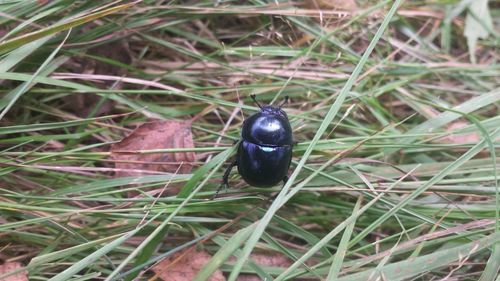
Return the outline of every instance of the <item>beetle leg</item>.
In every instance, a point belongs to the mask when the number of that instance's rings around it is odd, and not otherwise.
[[[285,176],[282,181],[283,181],[283,188],[284,186],[289,179],[288,175],[285,175]],[[279,192],[278,192],[270,198],[270,201],[274,201],[279,194]]]
[[[228,182],[230,173],[233,167],[237,165],[237,161],[235,160],[233,161],[232,161],[226,170],[223,176],[222,183],[217,190],[215,194],[212,198],[213,199],[215,199],[218,195],[223,186],[226,191],[229,187],[229,183]]]
[[[286,175],[283,179],[283,184],[286,184],[287,180],[288,182],[289,177]]]
[[[279,194],[279,192],[275,192],[277,193],[275,194],[267,200],[271,202],[275,200]],[[282,182],[283,180],[283,187],[289,179],[290,178],[286,175],[283,179]]]

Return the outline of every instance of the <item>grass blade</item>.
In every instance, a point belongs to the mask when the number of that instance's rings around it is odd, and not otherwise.
[[[356,220],[353,220],[345,229],[342,237],[336,252],[333,259],[328,275],[326,280],[329,281],[336,280],[340,272],[344,258],[347,252],[349,241],[353,232]],[[353,210],[353,214],[358,212],[362,202],[362,196],[360,196]]]
[[[94,13],[74,19],[64,23],[58,24],[42,29],[38,31],[27,34],[8,40],[4,42],[0,43],[0,55],[12,49],[17,48],[36,40],[63,31],[106,16],[120,11],[131,7],[138,3],[137,1],[126,4],[124,4],[109,8],[99,12]]]

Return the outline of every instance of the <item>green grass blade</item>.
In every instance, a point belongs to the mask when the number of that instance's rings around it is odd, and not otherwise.
[[[255,227],[255,223],[245,228],[241,229],[232,236],[220,249],[212,258],[198,273],[192,281],[197,281],[208,280],[211,275],[244,243],[253,230],[253,227]]]
[[[96,261],[120,245],[141,230],[147,223],[127,233],[121,237],[104,246],[81,260],[77,262],[65,270],[60,273],[49,279],[51,281],[62,281],[67,280],[85,268],[91,265]],[[162,214],[160,213],[153,218],[155,218]]]
[[[67,22],[58,24],[27,34],[8,40],[4,42],[0,43],[0,54],[2,54],[9,50],[20,47],[33,41],[63,31],[106,16],[129,8],[135,5],[138,2],[130,2],[132,3],[124,4],[120,5],[106,9],[102,11],[97,12],[71,20]]]
[[[105,281],[113,280],[114,277],[133,259],[147,247],[152,243],[158,239],[162,239],[164,237],[159,237],[159,234],[164,233],[164,229],[170,224],[172,220],[185,206],[197,193],[200,190],[223,163],[222,159],[226,159],[228,154],[229,154],[233,151],[230,149],[221,153],[215,157],[208,163],[203,167],[211,167],[213,166],[208,164],[216,163],[215,167],[195,189],[189,193],[189,194],[177,207],[139,246],[135,248],[133,252],[128,255],[119,265],[113,272],[106,277]],[[191,184],[195,184],[198,182],[190,180],[185,187]],[[137,273],[131,273],[132,276]],[[183,197],[177,196],[181,199]]]
[[[430,187],[437,183],[445,177],[451,172],[458,168],[477,154],[482,151],[487,144],[487,140],[483,139],[482,141],[477,144],[465,153],[460,157],[438,173],[433,177],[418,188],[408,196],[404,198],[395,206],[390,210],[384,214],[361,232],[351,241],[351,245],[358,243],[361,239],[367,235],[376,228],[383,222],[395,214],[403,207],[420,195]],[[496,139],[500,134],[500,128],[490,134],[490,139]]]
[[[493,250],[486,264],[486,266],[483,272],[480,277],[479,281],[483,281],[494,280],[497,275],[498,275],[498,271],[500,270],[500,246],[498,242],[496,242],[493,246]]]
[[[434,252],[434,253],[395,263],[384,266],[381,271],[386,280],[404,280],[440,267],[446,266],[451,263],[457,261],[466,261],[474,255],[487,248],[500,239],[500,233],[496,233],[488,236],[477,241],[475,241],[459,246]],[[339,278],[338,281],[350,281],[367,280],[374,273],[374,269],[373,269]]]
[[[323,247],[332,239],[348,226],[355,223],[356,219],[364,213],[384,196],[386,192],[388,192],[397,185],[411,173],[410,172],[385,190],[386,191],[382,192],[360,209],[356,212],[355,212],[326,235],[315,245],[310,249],[300,258],[296,261],[274,280],[276,281],[284,280],[286,279],[291,277],[286,275],[290,274],[302,264],[304,263],[322,247]]]
[[[328,275],[326,279],[328,281],[336,280],[340,272],[344,258],[347,252],[349,241],[355,226],[356,220],[353,220],[345,229],[342,237],[338,246],[337,251],[334,256]],[[358,212],[362,202],[362,196],[360,196],[353,210],[353,214]]]
[[[74,254],[79,253],[85,250],[90,249],[114,239],[119,237],[116,235],[107,237],[89,242],[62,250],[50,253],[35,257],[31,260],[27,267],[28,268],[33,268],[45,264],[61,259],[63,259]]]
[[[68,38],[72,30],[69,30],[67,35],[54,51],[47,58],[33,75],[28,82],[25,83],[15,90],[11,96],[5,97],[9,100],[5,101],[0,101],[0,109],[2,109],[2,112],[0,112],[0,120],[1,120],[18,99],[22,95],[28,90],[31,85],[33,81],[41,72],[45,70],[53,60],[57,54]],[[49,69],[54,69],[57,67],[49,67]],[[58,64],[55,65],[58,66]]]

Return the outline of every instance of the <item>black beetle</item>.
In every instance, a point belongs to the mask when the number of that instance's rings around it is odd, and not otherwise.
[[[236,158],[225,171],[222,184],[217,191],[215,198],[222,187],[228,188],[228,181],[229,175],[233,167],[237,166],[239,173],[247,184],[257,187],[268,187],[273,186],[282,181],[286,182],[288,178],[287,175],[292,156],[292,149],[294,144],[292,130],[286,113],[282,110],[282,106],[288,102],[288,95],[282,104],[277,107],[266,105],[262,106],[256,99],[255,95],[251,95],[251,97],[261,110],[244,121],[237,153]]]

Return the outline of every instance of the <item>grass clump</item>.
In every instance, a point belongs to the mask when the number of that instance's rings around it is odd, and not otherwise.
[[[218,269],[231,281],[243,272],[272,280],[434,280],[444,278],[460,280],[494,280],[500,264],[498,221],[499,217],[497,159],[499,128],[498,4],[490,3],[487,12],[493,16],[492,24],[475,22],[487,29],[488,37],[479,37],[472,54],[463,31],[473,4],[455,1],[414,2],[410,1],[344,1],[344,7],[333,7],[323,1],[229,1],[193,1],[80,2],[60,1],[10,1],[0,5],[0,103],[0,259],[4,262],[19,262],[32,280],[146,279],[156,275],[150,269],[154,264],[195,246],[215,257],[196,276],[201,281]],[[248,97],[255,93],[262,102],[273,103],[288,95],[292,102],[286,106],[298,144],[295,148],[290,181],[282,188],[260,189],[247,186],[236,173],[231,174],[231,189],[215,200],[208,200],[219,186],[224,165],[235,152],[233,141],[237,140],[244,117],[258,110]],[[159,172],[117,177],[110,146],[151,118],[191,121],[196,156],[193,172],[186,174]],[[268,264],[257,259],[257,255],[282,257],[282,263]],[[179,193],[157,196],[164,188],[180,187]],[[180,153],[187,149],[174,149],[139,153]],[[266,200],[278,191],[278,195],[273,202]]]

